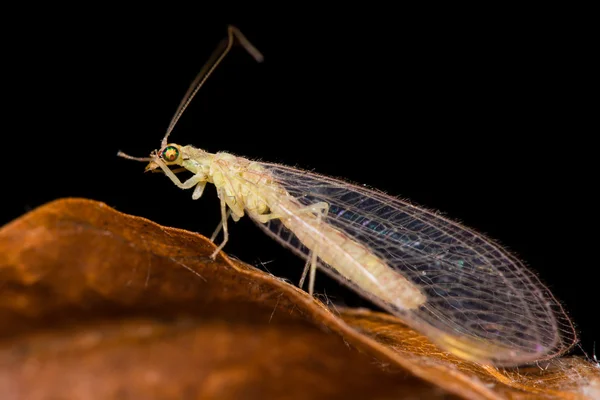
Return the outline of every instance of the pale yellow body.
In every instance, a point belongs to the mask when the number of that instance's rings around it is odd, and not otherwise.
[[[323,220],[328,208],[327,204],[321,203],[309,206],[302,205],[279,184],[275,180],[269,171],[258,163],[223,152],[212,154],[193,147],[169,144],[179,149],[180,155],[177,160],[167,163],[158,157],[148,165],[148,169],[159,167],[170,177],[177,186],[186,189],[196,186],[193,196],[194,200],[201,196],[206,182],[213,183],[221,200],[222,222],[225,237],[223,242],[215,252],[214,257],[220,251],[228,240],[227,219],[226,209],[231,210],[232,218],[236,221],[247,213],[256,220],[265,223],[272,219],[278,219],[315,255],[306,266],[310,266],[311,276],[309,291],[312,295],[317,257],[365,291],[386,302],[402,309],[413,309],[425,303],[426,297],[419,289],[364,246]],[[182,184],[166,164],[178,164],[195,175]]]

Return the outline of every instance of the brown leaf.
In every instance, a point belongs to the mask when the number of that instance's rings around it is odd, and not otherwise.
[[[377,399],[458,397],[471,399],[594,398],[600,391],[600,368],[580,358],[560,358],[534,368],[503,370],[464,361],[447,354],[390,315],[349,309],[331,310],[300,289],[221,253],[214,262],[209,257],[215,246],[204,237],[186,231],[161,226],[145,219],[122,214],[102,203],[83,199],[61,199],[43,206],[4,226],[0,232],[0,391],[1,399],[88,398],[148,399],[153,398],[290,398],[364,398]]]

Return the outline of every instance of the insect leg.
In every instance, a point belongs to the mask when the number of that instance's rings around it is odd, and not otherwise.
[[[202,180],[198,182],[196,187],[192,195],[192,199],[195,200],[199,199],[201,197],[206,186],[206,181],[204,180]]]
[[[157,158],[153,160],[163,171],[168,178],[178,187],[182,189],[189,189],[201,182],[206,181],[206,174],[197,174],[191,177],[183,183],[180,180],[166,164]],[[199,195],[195,200],[200,197]],[[196,191],[193,193],[196,194]]]
[[[308,293],[312,296],[314,291],[314,286],[316,274],[317,264],[317,258],[319,251],[319,244],[317,244],[314,249],[311,250],[310,254],[310,258],[307,262],[307,265],[305,267],[305,271],[303,271],[303,279],[306,275],[306,270],[309,265],[308,262],[310,259],[310,269]],[[320,224],[322,219],[327,216],[329,208],[329,204],[325,202],[320,202],[309,207],[313,210],[318,210],[319,212],[317,216],[317,223]]]
[[[218,225],[216,229],[210,239],[212,243],[214,241],[219,233],[223,225],[223,224],[222,220]],[[228,219],[231,214],[231,210],[230,208],[227,212],[226,220],[227,219]]]
[[[319,253],[319,246],[317,243],[314,248],[310,250],[308,258],[303,271],[301,279],[298,286],[302,288],[304,282],[309,271],[310,271],[308,292],[312,295],[314,290],[314,284],[316,273],[318,253]],[[327,216],[329,208],[329,204],[325,202],[321,202],[300,208],[293,212],[297,214],[306,213],[317,213],[317,224],[321,223],[322,219]],[[259,220],[260,222],[265,223],[272,219],[277,219],[284,218],[280,215],[272,213],[268,214],[253,215],[255,219]]]
[[[312,249],[310,249],[309,255],[302,274],[298,287],[301,289],[308,273],[310,270],[309,281],[309,294],[313,294],[317,263],[317,259],[319,251],[318,244]],[[298,214],[305,213],[310,213],[317,212],[317,223],[321,224],[322,217],[326,217],[329,209],[329,204],[325,202],[319,202],[299,209],[294,212]],[[272,213],[268,214],[264,214],[255,216],[260,222],[265,223],[272,219],[278,219],[283,217]]]
[[[221,212],[222,219],[221,224],[223,231],[224,240],[223,241],[216,250],[212,253],[210,257],[214,260],[216,256],[223,248],[227,242],[229,237],[228,233],[227,220],[228,216],[227,211],[227,205],[225,199],[225,193],[219,193]]]
[[[187,169],[182,167],[183,168],[179,168],[171,170],[174,174],[176,174],[182,172],[188,171]],[[153,173],[165,173],[161,170],[158,170],[154,169],[150,171]]]

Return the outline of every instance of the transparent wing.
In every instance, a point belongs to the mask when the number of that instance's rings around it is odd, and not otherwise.
[[[323,221],[365,246],[392,269],[401,274],[420,289],[427,297],[427,301],[417,309],[403,310],[364,290],[339,274],[320,259],[319,265],[321,269],[400,318],[406,323],[429,337],[440,346],[464,358],[506,366],[522,364],[553,357],[566,351],[577,341],[574,328],[560,305],[532,272],[506,250],[486,237],[440,215],[385,194],[339,180],[276,164],[258,163],[268,170],[276,183],[303,205],[325,202],[329,204],[329,211]],[[255,221],[263,230],[283,245],[306,259],[310,251],[277,218],[265,224]],[[280,191],[272,191],[271,201],[282,195]]]

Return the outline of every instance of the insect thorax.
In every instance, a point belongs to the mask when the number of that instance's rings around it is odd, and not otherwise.
[[[236,199],[236,202],[241,202],[244,208],[254,213],[264,214],[270,211],[269,202],[274,193],[280,193],[282,189],[275,182],[270,172],[258,163],[242,157],[237,157],[227,153],[218,153],[215,157],[212,172],[212,176],[215,186],[223,190],[225,195]]]

